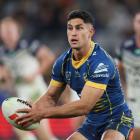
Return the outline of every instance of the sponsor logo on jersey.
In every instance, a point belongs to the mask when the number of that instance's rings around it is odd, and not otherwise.
[[[93,78],[105,77],[108,78],[109,76],[109,74],[107,73],[105,74],[93,74]]]
[[[94,73],[95,74],[103,72],[108,72],[108,68],[107,70],[108,66],[102,63],[100,63],[95,70]]]

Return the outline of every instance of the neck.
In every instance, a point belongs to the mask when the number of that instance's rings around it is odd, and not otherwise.
[[[88,53],[91,47],[91,41],[88,41],[90,42],[86,45],[78,49],[73,49],[72,52],[73,50],[73,54],[74,60],[80,61],[78,60],[80,60]]]

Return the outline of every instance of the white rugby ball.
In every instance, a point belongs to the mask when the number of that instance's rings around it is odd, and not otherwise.
[[[25,101],[19,98],[15,97],[10,97],[12,98],[8,98],[3,101],[2,106],[2,112],[6,120],[15,127],[22,130],[27,130],[27,131],[36,129],[39,125],[39,123],[35,123],[27,127],[22,126],[15,123],[15,118],[24,114],[26,113],[16,113],[16,112],[18,109],[29,108],[32,106],[26,102],[28,101]]]

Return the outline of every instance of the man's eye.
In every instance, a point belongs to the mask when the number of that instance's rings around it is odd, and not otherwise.
[[[75,29],[80,30],[84,28],[80,26]]]
[[[72,27],[67,27],[68,30],[72,30]]]

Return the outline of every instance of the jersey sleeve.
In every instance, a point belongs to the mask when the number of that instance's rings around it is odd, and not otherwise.
[[[96,88],[97,88],[101,89],[106,90],[106,88],[111,77],[113,70],[111,66],[109,66],[111,65],[103,62],[101,62],[97,64],[96,67],[92,64],[90,68],[88,79],[86,82],[86,85],[89,86]]]
[[[50,83],[51,85],[59,87],[63,85],[64,83],[65,85],[64,77],[62,73],[62,68],[63,70],[62,66],[63,64],[61,59],[57,59],[53,66],[52,73],[52,79]]]

